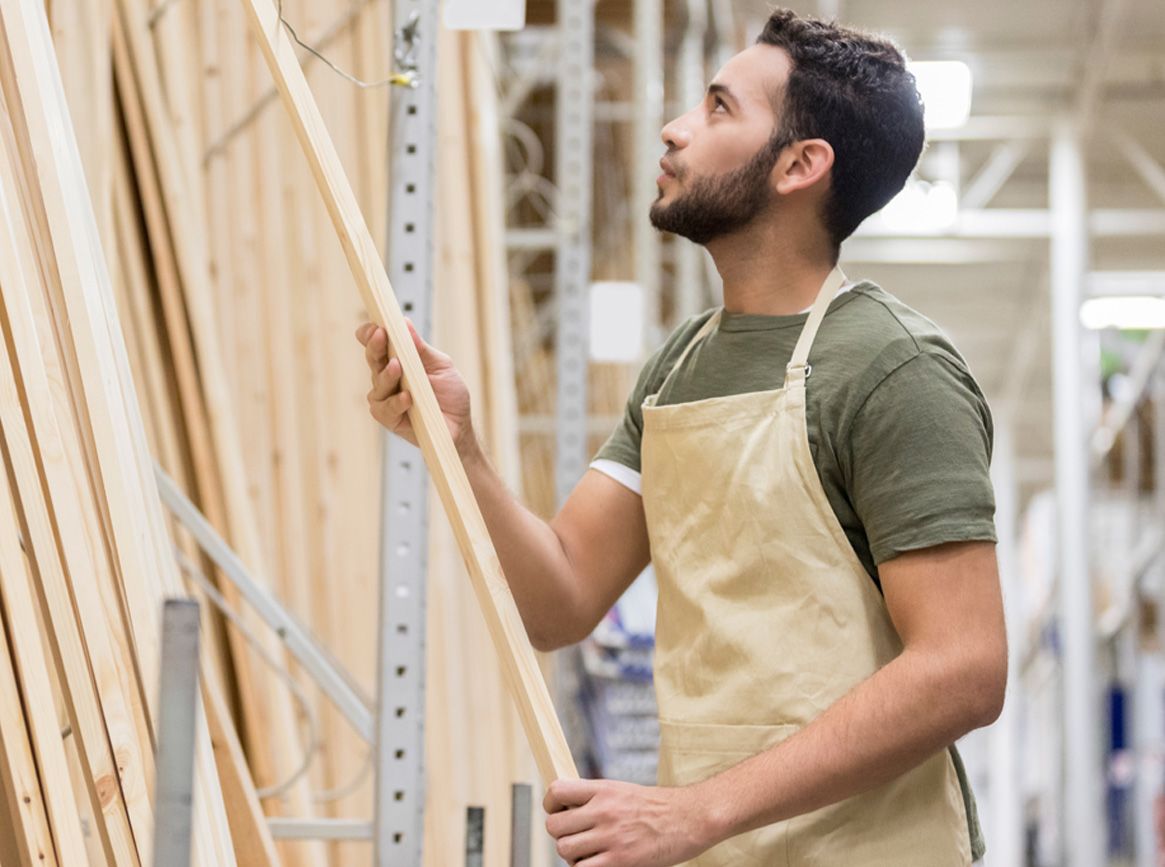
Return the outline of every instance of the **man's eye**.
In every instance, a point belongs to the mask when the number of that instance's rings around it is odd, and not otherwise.
[[[725,102],[719,97],[714,97],[714,110],[727,110],[727,106]]]

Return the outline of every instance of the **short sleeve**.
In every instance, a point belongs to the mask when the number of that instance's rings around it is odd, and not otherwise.
[[[646,398],[657,391],[691,339],[714,312],[710,310],[702,314],[687,319],[676,328],[664,343],[647,361],[641,369],[635,386],[627,400],[622,418],[606,442],[595,455],[594,461],[610,460],[620,464],[637,473],[641,473],[641,444],[643,429],[642,405]]]
[[[854,416],[845,442],[843,470],[853,507],[867,535],[875,563],[879,564],[905,552],[957,541],[996,540],[994,520],[994,494],[989,472],[993,431],[989,406],[968,370],[956,360],[934,352],[922,352],[895,368],[877,385]]]
[[[653,373],[658,364],[658,352],[641,370],[635,386],[627,400],[622,418],[610,436],[594,457],[594,461],[613,461],[637,473],[641,472],[641,459],[640,455],[643,426],[642,407],[643,402],[652,391]]]

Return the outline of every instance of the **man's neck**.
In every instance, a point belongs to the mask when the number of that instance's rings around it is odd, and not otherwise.
[[[707,246],[722,279],[725,311],[732,313],[768,315],[792,315],[803,311],[813,304],[824,281],[834,266],[832,251],[825,251],[814,239],[797,237],[797,233],[784,231],[774,225],[755,227],[710,242]]]

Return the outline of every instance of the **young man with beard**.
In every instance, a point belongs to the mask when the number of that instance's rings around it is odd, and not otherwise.
[[[471,425],[468,392],[448,357],[413,335],[485,516],[531,641],[543,651],[583,639],[651,558],[660,584],[655,675],[661,722],[660,786],[644,787],[611,781],[558,781],[546,793],[547,827],[564,859],[581,867],[771,865],[945,867],[968,864],[984,851],[973,800],[952,742],[998,716],[1006,672],[1005,634],[994,550],[990,414],[963,360],[938,328],[871,282],[850,283],[836,267],[840,242],[902,188],[923,147],[922,106],[900,52],[884,40],[780,10],[773,13],[758,41],[720,69],[702,102],[665,127],[660,193],[650,212],[654,224],[707,247],[724,281],[724,306],[683,323],[646,364],[619,426],[557,516],[546,524],[517,503],[485,461]],[[385,332],[368,325],[357,332],[372,372],[371,414],[390,429],[411,438],[398,361],[388,359]]]

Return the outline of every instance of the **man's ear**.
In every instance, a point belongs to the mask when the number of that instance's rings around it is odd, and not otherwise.
[[[774,184],[777,192],[786,195],[812,187],[824,178],[828,177],[834,162],[834,152],[832,147],[826,140],[818,138],[798,141],[788,146],[774,167]]]

